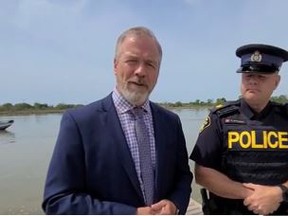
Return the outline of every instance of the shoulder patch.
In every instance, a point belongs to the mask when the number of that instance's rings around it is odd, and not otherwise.
[[[210,116],[207,116],[202,124],[202,126],[200,128],[200,133],[208,127],[210,126],[211,122]]]
[[[223,104],[219,104],[214,107],[217,109],[218,109],[224,106]]]
[[[236,101],[234,101],[226,102],[226,103],[222,105],[223,104],[220,104],[214,107],[215,108],[211,110],[211,113],[215,113],[218,117],[221,117],[233,114],[234,112],[239,111],[240,104],[240,100]]]

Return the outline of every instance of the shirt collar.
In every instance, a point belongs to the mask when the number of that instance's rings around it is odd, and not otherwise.
[[[242,113],[243,111],[245,115],[250,119],[259,119],[263,118],[268,115],[271,109],[271,102],[269,102],[263,110],[259,113],[254,112],[251,108],[245,101],[243,98],[241,101],[241,107]]]
[[[117,110],[120,114],[125,113],[131,110],[136,107],[127,101],[119,92],[116,87],[115,87],[112,93],[112,98],[114,103]],[[147,100],[141,107],[143,108],[145,112],[151,113],[151,110],[149,100]]]

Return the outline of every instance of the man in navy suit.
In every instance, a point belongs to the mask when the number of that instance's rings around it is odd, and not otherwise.
[[[110,95],[103,99],[77,109],[66,111],[63,115],[58,137],[50,164],[46,181],[42,207],[46,214],[185,214],[190,200],[192,176],[188,163],[188,157],[185,140],[180,120],[176,114],[157,105],[148,99],[157,81],[162,55],[162,50],[158,41],[152,32],[144,27],[136,27],[127,30],[118,38],[114,61],[114,71],[116,78],[116,87]],[[152,181],[153,185],[152,194],[152,203],[148,202],[144,181],[146,176],[144,170],[149,165],[141,163],[139,147],[134,126],[136,121],[132,114],[134,107],[143,109],[143,123],[147,129],[146,141],[150,144],[149,154],[152,173]]]

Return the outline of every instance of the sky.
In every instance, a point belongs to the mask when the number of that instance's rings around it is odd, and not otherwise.
[[[144,26],[149,28],[154,32],[162,46],[163,56],[158,82],[150,97],[153,102],[189,102],[197,100],[206,101],[210,99],[215,100],[223,97],[229,100],[237,99],[240,93],[240,81],[241,75],[236,72],[240,65],[240,60],[235,54],[235,50],[240,46],[251,43],[263,43],[278,46],[288,50],[288,1],[283,0],[150,0],[0,0],[0,104],[9,103],[46,103],[50,105],[56,105],[60,103],[85,104],[101,99],[110,93],[115,86],[115,78],[113,70],[113,63],[115,44],[118,36],[126,29],[136,26]],[[282,79],[279,88],[274,92],[274,96],[288,95],[288,63],[284,63],[280,72]]]

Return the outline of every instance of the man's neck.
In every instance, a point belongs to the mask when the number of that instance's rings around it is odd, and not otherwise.
[[[264,109],[267,105],[269,101],[268,102],[264,104],[265,103],[258,104],[254,103],[250,104],[248,102],[248,104],[254,112],[259,113],[264,110]]]

